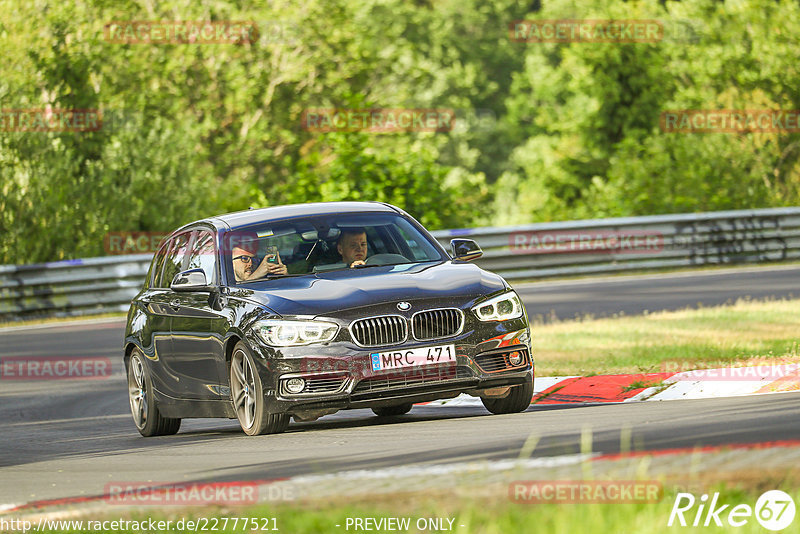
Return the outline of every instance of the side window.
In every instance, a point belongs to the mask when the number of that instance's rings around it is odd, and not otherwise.
[[[382,238],[374,227],[367,227],[365,230],[367,236],[368,246],[368,256],[375,254],[383,253],[387,253],[387,248]]]
[[[193,245],[188,264],[186,269],[201,268],[205,273],[206,279],[209,284],[216,284],[216,261],[214,241],[214,237],[212,233],[207,231],[199,231]]]
[[[169,252],[166,257],[165,263],[160,285],[159,287],[168,287],[174,278],[182,269],[182,263],[187,250],[190,234],[190,232],[185,232],[173,238]]]
[[[148,272],[145,284],[148,287],[153,287],[155,288],[162,287],[157,284],[161,281],[159,276],[162,270],[164,261],[169,246],[168,244],[160,248],[159,248],[151,263],[151,266]]]
[[[413,255],[413,260],[423,260],[428,259],[429,255],[427,252],[422,249],[420,243],[417,242],[407,230],[397,225],[397,230],[401,237],[403,239]]]
[[[400,235],[400,246],[405,249],[407,247],[409,252],[413,255],[415,260],[427,261],[441,258],[440,252],[408,221],[404,219],[399,219],[395,227],[398,231]]]

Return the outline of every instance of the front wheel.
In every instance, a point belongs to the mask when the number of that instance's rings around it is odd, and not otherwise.
[[[233,406],[242,429],[248,435],[255,435],[281,433],[288,427],[290,415],[286,414],[271,414],[267,410],[263,386],[260,376],[256,370],[256,365],[246,346],[243,342],[238,342],[234,348],[230,369],[230,387]]]
[[[527,409],[530,405],[532,401],[533,391],[533,381],[531,380],[522,385],[512,387],[508,395],[503,398],[482,398],[482,403],[488,411],[494,414],[503,414],[518,413]]]
[[[133,419],[141,435],[147,437],[162,435],[171,435],[178,432],[181,422],[181,418],[167,418],[162,416],[155,402],[152,381],[143,362],[143,357],[139,349],[134,349],[131,355],[128,366],[128,377],[129,399]]]

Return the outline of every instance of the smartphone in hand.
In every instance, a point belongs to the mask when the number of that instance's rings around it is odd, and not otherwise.
[[[278,262],[278,250],[276,246],[269,246],[266,250],[266,260],[268,263],[277,264]]]

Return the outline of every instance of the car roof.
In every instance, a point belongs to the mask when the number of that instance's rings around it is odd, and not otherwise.
[[[186,227],[205,222],[211,224],[217,228],[222,230],[242,228],[258,223],[304,216],[311,216],[335,214],[372,212],[391,213],[403,213],[400,209],[385,203],[377,202],[366,202],[345,201],[341,202],[323,202],[286,205],[247,210],[220,215],[197,221],[185,226]]]

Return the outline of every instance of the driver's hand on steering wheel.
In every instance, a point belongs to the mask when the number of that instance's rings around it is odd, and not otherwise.
[[[362,260],[355,260],[355,261],[351,263],[349,267],[352,268],[366,265],[364,261]]]

